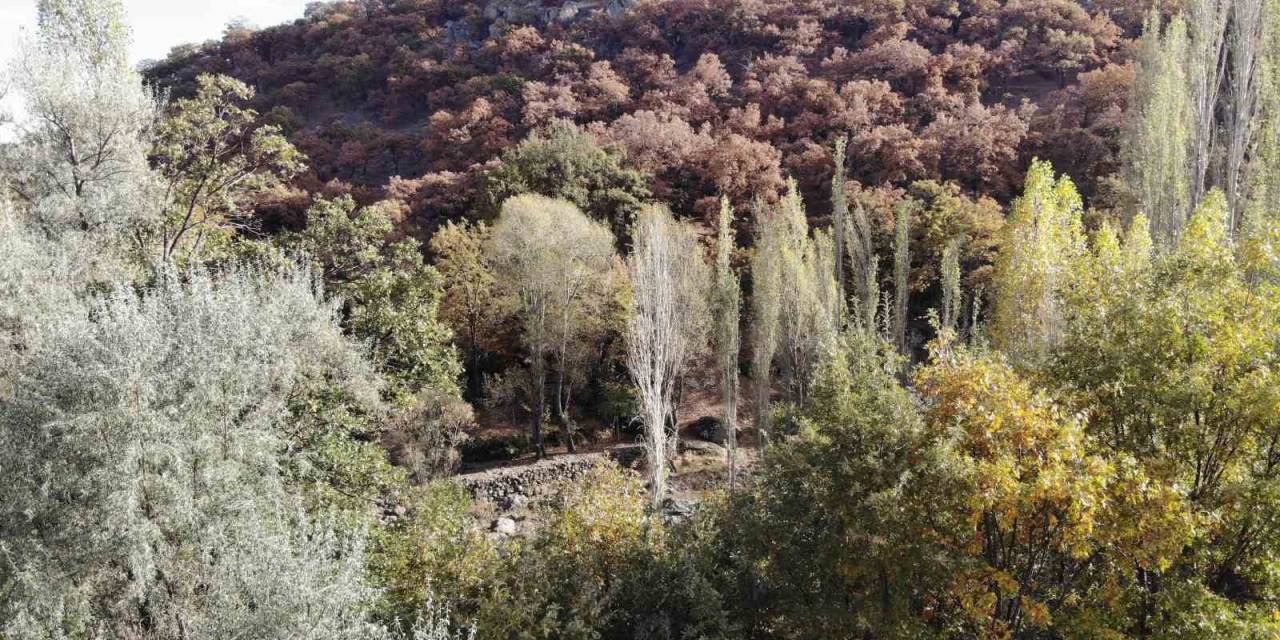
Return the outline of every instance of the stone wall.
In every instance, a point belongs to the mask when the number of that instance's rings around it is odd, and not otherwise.
[[[457,479],[470,493],[473,501],[506,504],[518,496],[528,499],[540,497],[557,484],[582,477],[601,464],[621,464],[629,466],[639,457],[639,447],[624,447],[605,453],[561,456],[518,467],[508,467],[461,475]]]

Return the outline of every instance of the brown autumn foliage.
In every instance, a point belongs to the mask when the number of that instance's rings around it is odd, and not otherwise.
[[[1146,5],[1144,0],[918,0],[641,0],[622,15],[584,10],[568,21],[502,13],[511,4],[539,10],[562,3],[538,0],[357,0],[313,4],[295,23],[255,31],[236,26],[219,42],[181,48],[148,71],[150,79],[182,95],[200,72],[224,72],[256,86],[258,110],[285,127],[292,141],[310,158],[311,170],[294,184],[305,191],[347,192],[369,201],[393,196],[412,205],[411,226],[423,233],[471,211],[494,160],[537,128],[561,119],[576,122],[653,179],[653,194],[684,215],[700,214],[723,192],[737,203],[776,197],[788,175],[797,177],[812,211],[826,211],[833,141],[849,135],[850,179],[867,188],[901,188],[921,180],[955,183],[967,193],[1007,201],[1032,154],[1053,159],[1092,195],[1095,181],[1114,170],[1117,126],[1133,74],[1127,60]],[[276,210],[294,198],[270,202]]]

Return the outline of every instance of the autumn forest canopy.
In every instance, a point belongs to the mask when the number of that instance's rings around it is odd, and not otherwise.
[[[358,0],[312,3],[296,22],[262,29],[233,21],[219,40],[177,47],[166,59],[134,66],[122,0],[36,0],[38,22],[0,72],[0,91],[22,108],[0,116],[0,606],[0,640],[902,639],[1046,640],[1280,638],[1280,0]]]

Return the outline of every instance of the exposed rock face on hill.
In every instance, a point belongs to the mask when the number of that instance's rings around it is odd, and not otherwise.
[[[569,22],[595,12],[604,11],[614,17],[622,15],[627,9],[636,4],[637,0],[569,0],[557,3],[547,3],[536,0],[490,0],[485,9],[485,17],[494,20],[504,20],[510,23],[521,24],[546,24],[554,22]]]
[[[622,17],[627,10],[636,5],[639,0],[569,0],[551,3],[538,0],[490,0],[484,7],[482,16],[489,21],[487,37],[495,38],[512,29],[521,26],[545,27],[556,24],[565,25],[602,13],[614,18]],[[452,20],[445,24],[445,37],[452,42],[466,42],[478,47],[482,41],[465,20]]]

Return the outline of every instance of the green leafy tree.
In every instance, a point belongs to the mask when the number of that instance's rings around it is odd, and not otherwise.
[[[714,295],[712,300],[715,326],[714,338],[720,377],[722,412],[721,418],[729,470],[730,487],[736,487],[737,479],[738,402],[739,392],[741,291],[739,279],[731,263],[735,242],[732,226],[734,215],[727,198],[722,198],[717,232]]]
[[[648,507],[647,491],[639,479],[616,468],[601,467],[590,471],[582,481],[562,487],[542,514],[544,525],[523,544],[511,546],[496,581],[473,604],[454,607],[459,617],[473,616],[478,636],[586,640],[590,638],[654,637],[735,638],[733,621],[725,615],[716,586],[706,579],[695,553],[689,550],[699,534],[686,529],[676,530]]]
[[[1229,226],[1233,232],[1237,231],[1243,218],[1246,200],[1247,168],[1246,164],[1251,150],[1255,147],[1262,114],[1261,89],[1265,73],[1262,67],[1267,54],[1267,46],[1275,46],[1274,37],[1266,32],[1276,27],[1276,20],[1280,18],[1275,3],[1268,0],[1238,0],[1230,4],[1230,28],[1226,41],[1226,67],[1222,110],[1226,111],[1225,124],[1220,135],[1226,141],[1220,144],[1223,150],[1221,187],[1227,196],[1230,213]]]
[[[1181,17],[1175,17],[1162,30],[1163,17],[1153,8],[1139,44],[1139,71],[1130,100],[1123,149],[1125,155],[1124,174],[1128,189],[1136,207],[1153,224],[1153,234],[1165,244],[1172,243],[1177,237],[1189,207],[1191,185],[1189,171],[1191,101],[1185,61],[1189,46],[1186,21]]]
[[[912,201],[902,200],[895,208],[894,277],[893,342],[901,354],[908,355],[907,335],[908,309],[911,290],[910,276],[911,262],[910,246],[913,210],[916,206]]]
[[[633,218],[650,197],[649,178],[641,172],[624,166],[623,161],[616,153],[602,148],[592,135],[567,122],[557,121],[544,129],[533,133],[525,141],[503,153],[500,165],[486,174],[482,191],[483,208],[496,216],[509,198],[527,193],[569,201],[596,220],[605,221],[617,237],[624,238],[629,231]]]
[[[767,635],[770,629],[786,629],[797,637],[830,638],[857,636],[904,638],[927,637],[928,625],[920,614],[921,603],[942,601],[941,590],[956,567],[954,556],[938,545],[935,535],[921,535],[925,531],[959,531],[965,523],[955,516],[962,498],[944,439],[924,425],[911,394],[899,384],[897,357],[866,333],[856,331],[840,339],[815,373],[810,402],[801,412],[801,437],[776,442],[761,461],[753,485],[725,515],[723,536],[729,540],[747,590],[730,592],[730,600],[739,603],[746,628]]]
[[[832,209],[832,235],[835,246],[835,276],[842,301],[846,295],[846,247],[849,210],[846,188],[847,177],[846,154],[847,138],[841,137],[836,140],[833,159],[834,167],[831,189]]]
[[[794,180],[789,182],[788,192],[779,205],[777,216],[777,232],[782,234],[774,258],[778,264],[778,280],[780,284],[778,354],[789,398],[793,403],[802,404],[806,401],[808,384],[813,370],[837,330],[843,301],[838,291],[834,271],[834,244],[829,234],[820,230],[810,235],[804,205]]]
[[[1186,20],[1188,39],[1187,55],[1183,64],[1186,71],[1190,109],[1190,139],[1189,162],[1190,198],[1183,216],[1184,221],[1199,206],[1210,186],[1209,180],[1217,147],[1219,101],[1227,68],[1226,44],[1232,6],[1237,3],[1230,0],[1185,0],[1182,9]]]
[[[391,376],[391,394],[405,400],[428,388],[456,394],[462,368],[451,342],[453,333],[438,318],[443,291],[441,275],[424,261],[419,244],[411,238],[392,242],[393,220],[399,213],[396,203],[385,202],[361,208],[348,195],[334,200],[319,200],[309,211],[306,229],[286,239],[287,245],[309,253],[331,290],[344,300],[348,326],[355,335],[372,342],[376,359]]]
[[[449,222],[432,236],[430,246],[435,257],[434,265],[443,278],[445,294],[440,306],[440,318],[451,326],[466,354],[465,363],[468,397],[479,398],[482,382],[481,358],[487,346],[493,344],[502,324],[511,314],[507,300],[501,296],[489,254],[484,250],[492,229],[482,222],[474,224]]]
[[[1109,229],[1099,236],[1083,281],[1066,296],[1070,322],[1061,347],[1048,371],[1090,415],[1090,431],[1102,446],[1132,455],[1154,480],[1176,492],[1180,508],[1200,515],[1173,567],[1156,575],[1166,589],[1147,593],[1135,603],[1135,616],[1148,627],[1166,622],[1173,628],[1204,627],[1226,635],[1261,637],[1275,632],[1275,621],[1262,603],[1273,597],[1278,585],[1269,567],[1276,550],[1274,444],[1270,400],[1276,392],[1273,370],[1277,293],[1269,279],[1253,280],[1251,262],[1274,263],[1274,258],[1257,247],[1238,258],[1229,239],[1227,202],[1223,193],[1212,191],[1189,222],[1175,250],[1156,256],[1137,219],[1122,244]]]
[[[955,332],[960,319],[960,314],[963,300],[961,286],[961,272],[959,262],[959,242],[952,240],[943,251],[941,280],[942,294],[940,320],[942,328]]]
[[[796,182],[791,180],[786,195],[772,212],[763,205],[757,210],[755,249],[752,262],[752,375],[755,392],[757,434],[767,446],[769,439],[770,385],[774,364],[778,365],[784,377],[787,399],[794,404],[806,403],[810,375],[837,329],[843,302],[834,273],[835,252],[833,239],[823,230],[810,235],[804,207]]]
[[[768,447],[771,439],[769,426],[774,356],[776,352],[780,333],[780,311],[782,296],[782,267],[785,236],[781,218],[758,203],[755,212],[756,233],[751,264],[751,313],[749,326],[751,354],[751,380],[754,405],[754,429],[762,447]]]
[[[869,332],[873,332],[876,325],[876,315],[880,297],[879,270],[871,222],[863,203],[859,199],[855,204],[852,214],[844,226],[843,245],[848,252],[853,282],[854,303],[855,309],[853,320],[856,325]]]
[[[1071,270],[1085,250],[1081,218],[1082,202],[1069,177],[1055,178],[1052,166],[1045,162],[1034,162],[1029,170],[1023,195],[1013,204],[997,261],[994,282],[997,290],[991,336],[993,343],[1019,363],[1042,361],[1058,341],[1064,328],[1060,291],[1071,279]]]
[[[139,248],[147,260],[168,263],[190,261],[219,256],[236,233],[248,224],[252,196],[296,174],[303,167],[303,158],[274,125],[259,125],[257,112],[242,106],[254,97],[254,89],[235,79],[220,75],[201,75],[194,96],[174,101],[156,130],[151,159],[163,183],[163,216],[156,228],[138,234]]]
[[[520,323],[532,385],[531,429],[534,442],[540,456],[546,455],[541,429],[547,409],[546,396],[548,364],[556,374],[556,406],[562,418],[566,417],[568,404],[566,385],[572,382],[568,368],[578,352],[583,332],[589,328],[591,315],[607,298],[606,282],[614,261],[613,236],[605,225],[589,218],[570,202],[532,195],[510,198],[504,205],[486,246],[503,293],[511,299]]]
[[[1280,10],[1274,2],[1268,2],[1265,11],[1266,24],[1262,38],[1263,50],[1257,62],[1259,115],[1255,127],[1255,145],[1251,151],[1252,158],[1243,186],[1248,198],[1242,222],[1245,234],[1254,234],[1263,225],[1262,221],[1280,209],[1280,108],[1276,108],[1277,98],[1280,94]]]
[[[914,378],[926,404],[925,419],[932,429],[955,434],[955,458],[965,498],[955,516],[968,525],[945,546],[959,551],[964,559],[948,582],[948,590],[967,635],[996,638],[1034,637],[1043,633],[1080,637],[1103,637],[1120,633],[1132,624],[1125,604],[1139,589],[1142,574],[1167,569],[1178,556],[1194,518],[1170,487],[1154,482],[1132,457],[1092,447],[1085,422],[1019,375],[1001,356],[949,346],[945,341],[935,344],[935,358]]]

